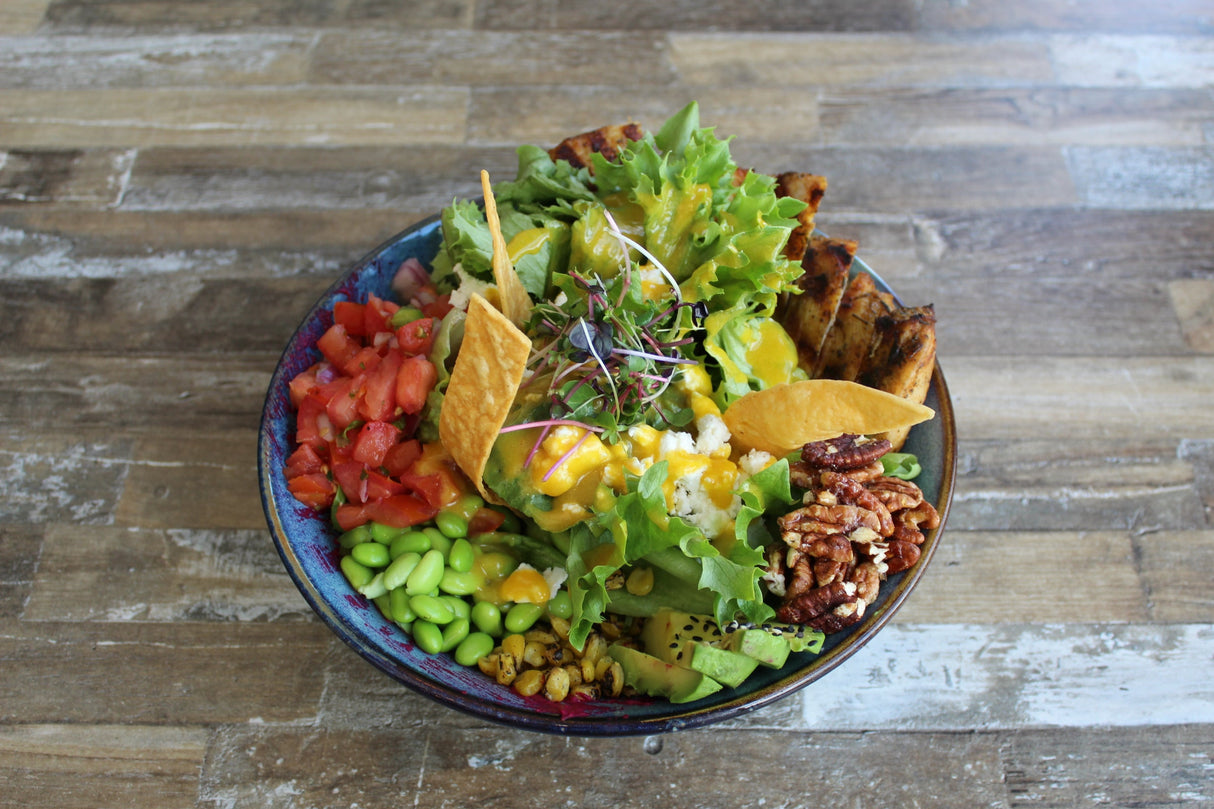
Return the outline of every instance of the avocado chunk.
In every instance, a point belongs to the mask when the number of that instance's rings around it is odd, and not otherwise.
[[[733,651],[708,644],[701,641],[688,641],[685,645],[683,658],[686,662],[682,664],[711,678],[726,686],[735,687],[740,684],[757,668],[759,661],[752,657]]]
[[[608,654],[621,665],[624,673],[625,683],[639,692],[653,696],[665,697],[672,703],[690,702],[710,695],[722,689],[722,684],[699,672],[666,662],[639,650],[613,643],[608,649]]]
[[[654,615],[646,619],[640,638],[642,647],[645,652],[666,662],[689,667],[689,662],[685,659],[686,645],[690,640],[713,643],[721,639],[722,634],[712,616],[688,613],[663,607]]]
[[[783,634],[773,634],[761,629],[738,629],[737,631],[725,633],[724,647],[752,658],[758,663],[770,668],[779,668],[783,666],[792,650],[789,642]]]

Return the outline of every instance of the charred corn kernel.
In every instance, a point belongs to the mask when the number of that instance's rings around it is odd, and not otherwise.
[[[610,657],[606,657],[606,656],[596,662],[595,667],[595,675],[594,680],[597,681],[603,680],[607,676],[607,672],[615,661]]]
[[[598,679],[604,694],[614,697],[618,697],[622,691],[624,683],[624,676],[621,664],[613,659],[604,674]]]
[[[545,673],[537,669],[530,669],[525,671],[516,678],[513,684],[514,689],[519,693],[525,696],[531,696],[539,692],[545,682]]]
[[[563,668],[558,667],[551,670],[545,679],[544,688],[544,693],[547,698],[555,702],[563,701],[569,694],[570,684],[568,672]]]
[[[502,685],[511,685],[514,681],[517,675],[517,668],[515,664],[515,658],[508,654],[503,654],[499,656],[495,678],[498,683]]]
[[[654,574],[652,569],[647,567],[635,567],[630,572],[626,580],[625,587],[626,591],[631,594],[637,596],[642,596],[647,595],[652,591],[654,584]]]
[[[556,637],[564,640],[568,638],[569,633],[571,626],[569,621],[563,618],[554,615],[550,615],[549,622]]]
[[[608,621],[604,621],[600,626],[600,631],[605,638],[612,641],[617,640],[622,636],[622,633],[618,626],[612,622]]]
[[[570,660],[570,655],[561,644],[550,644],[545,647],[544,654],[544,659],[547,664],[554,666],[559,666]]]
[[[600,660],[606,656],[607,648],[607,644],[601,635],[596,633],[589,636],[583,649],[582,654],[582,659],[590,661],[593,664],[597,664]]]
[[[597,684],[583,683],[571,689],[570,694],[571,697],[578,697],[586,699],[595,700],[599,698],[601,694],[601,690]]]
[[[537,642],[543,645],[550,644],[558,642],[558,637],[554,634],[546,630],[534,628],[523,634],[528,642]]]
[[[476,662],[479,669],[488,677],[496,678],[499,660],[499,655],[492,653],[479,658]]]
[[[597,668],[594,662],[583,659],[580,662],[581,676],[582,682],[593,682],[597,680]]]
[[[502,658],[510,657],[515,664],[522,662],[525,651],[526,642],[524,637],[519,634],[509,634],[503,640],[501,646]]]
[[[522,658],[523,662],[528,665],[536,668],[544,666],[545,661],[545,644],[532,640],[526,642]]]
[[[579,664],[574,663],[563,667],[567,674],[571,689],[583,683],[581,668]]]

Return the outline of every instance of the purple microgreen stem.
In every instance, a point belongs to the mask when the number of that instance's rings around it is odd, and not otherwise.
[[[697,364],[696,360],[691,359],[641,351],[619,348],[615,348],[613,353],[645,358],[661,362],[667,362],[677,364]]]

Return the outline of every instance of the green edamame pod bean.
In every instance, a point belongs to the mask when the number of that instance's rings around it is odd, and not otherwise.
[[[388,590],[383,583],[383,573],[379,572],[365,585],[362,588],[358,588],[360,593],[369,599],[373,600],[383,595],[387,594]]]
[[[493,637],[483,632],[471,632],[455,649],[454,658],[461,665],[471,667],[477,665],[477,661],[491,653],[495,644]]]
[[[391,560],[388,548],[377,542],[367,542],[356,545],[351,549],[350,554],[359,563],[371,568],[379,568],[386,567]]]
[[[470,620],[472,605],[464,598],[454,595],[439,595],[438,598],[450,607],[456,619],[462,618]]]
[[[428,621],[418,619],[412,624],[412,635],[419,648],[428,653],[437,655],[441,650],[443,641],[442,630],[436,625]]]
[[[391,589],[388,594],[391,620],[399,624],[407,624],[415,620],[417,616],[410,605],[410,598],[402,588]]]
[[[456,572],[465,573],[471,571],[475,561],[475,550],[469,541],[462,537],[453,541],[451,548],[447,556],[447,566]]]
[[[444,627],[442,635],[442,642],[441,651],[447,652],[452,650],[468,636],[470,631],[470,622],[466,619],[456,618]]]
[[[461,497],[455,507],[458,512],[465,520],[470,521],[479,510],[485,506],[485,501],[477,494],[471,493]]]
[[[409,576],[421,560],[421,556],[416,553],[406,553],[396,558],[384,571],[384,584],[390,590],[395,590],[405,584]]]
[[[462,596],[472,595],[480,586],[479,577],[470,572],[459,572],[452,569],[447,569],[443,573],[439,583],[439,589],[443,592],[453,595]]]
[[[370,527],[366,524],[362,524],[345,532],[340,536],[338,541],[341,548],[348,550],[359,544],[371,541]]]
[[[435,526],[427,526],[422,530],[430,539],[432,544],[432,548],[441,551],[444,556],[449,552],[453,541]]]
[[[390,545],[393,540],[402,533],[402,529],[373,521],[372,523],[367,523],[371,539],[384,545]]]
[[[450,607],[439,598],[427,595],[416,595],[409,598],[409,605],[419,618],[436,625],[443,625],[452,621],[455,617],[454,613]]]
[[[384,617],[391,620],[391,611],[389,595],[390,594],[387,593],[374,599],[373,602]]]
[[[479,601],[472,606],[470,618],[480,632],[494,638],[502,636],[503,632],[502,616],[500,608],[494,603],[487,601]]]
[[[397,536],[392,541],[389,547],[390,554],[394,559],[406,553],[415,553],[420,555],[431,549],[431,540],[426,534],[420,531],[408,531]]]
[[[567,590],[562,589],[547,603],[547,611],[552,616],[568,620],[572,617],[573,610],[570,596]]]
[[[461,515],[453,510],[439,512],[435,518],[435,525],[446,537],[453,539],[466,536],[468,528],[468,521]]]
[[[340,567],[347,580],[354,589],[359,590],[372,580],[375,575],[373,571],[358,562],[352,556],[343,556],[340,561]]]
[[[417,565],[409,575],[405,584],[406,591],[411,595],[417,595],[427,593],[437,587],[443,576],[445,565],[443,553],[436,549],[432,549],[423,555]]]
[[[525,632],[536,622],[543,612],[543,606],[529,603],[515,603],[508,611],[504,619],[504,626],[507,631],[514,634]]]

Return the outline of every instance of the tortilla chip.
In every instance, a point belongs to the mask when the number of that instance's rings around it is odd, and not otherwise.
[[[501,302],[501,311],[513,325],[520,326],[528,319],[532,306],[532,302],[509,258],[507,244],[502,233],[495,199],[487,171],[481,170],[481,181],[484,194],[486,216],[493,243],[492,266]]]
[[[484,486],[483,473],[494,444],[509,413],[523,378],[531,347],[531,340],[479,294],[470,299],[461,346],[446,391],[439,417],[439,438],[449,454],[486,500],[500,504],[501,500]]]
[[[806,443],[834,438],[844,434],[871,435],[910,426],[932,418],[935,411],[923,405],[849,381],[841,380],[814,379],[779,385],[747,394],[731,404],[723,414],[723,419],[731,434],[731,443],[743,449],[757,449],[781,457],[799,449]]]

